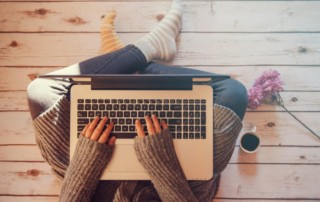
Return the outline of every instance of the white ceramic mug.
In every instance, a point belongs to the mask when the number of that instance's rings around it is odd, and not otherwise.
[[[251,123],[244,127],[244,131],[242,134],[240,141],[240,146],[243,151],[247,153],[253,153],[257,151],[260,146],[260,139],[257,133],[256,132],[256,126],[255,126]]]

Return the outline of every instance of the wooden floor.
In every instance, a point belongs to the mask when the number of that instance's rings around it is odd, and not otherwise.
[[[116,28],[125,43],[132,42],[153,28],[169,7],[171,1],[131,0],[118,2],[114,1],[78,1],[66,0],[62,2],[47,0],[35,0],[31,2],[15,0],[8,1],[0,0],[0,159],[0,201],[57,201],[61,184],[51,173],[49,167],[43,160],[35,143],[34,135],[26,101],[26,87],[34,75],[49,72],[97,55],[99,44],[99,28],[101,17],[105,12],[115,9],[118,13]],[[176,59],[170,63],[218,73],[229,74],[244,83],[248,89],[253,83],[255,78],[265,70],[275,69],[280,72],[285,82],[285,92],[281,93],[284,98],[286,106],[298,117],[320,136],[320,1],[196,1],[184,0],[183,5],[184,11],[182,32],[178,40],[179,47]],[[263,106],[255,111],[248,111],[244,120],[245,124],[251,123],[255,124],[262,140],[262,146],[256,154],[244,154],[237,146],[229,165],[223,173],[219,192],[215,201],[320,201],[320,141],[282,109],[275,106]]]

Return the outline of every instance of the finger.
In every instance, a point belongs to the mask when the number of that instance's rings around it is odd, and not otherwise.
[[[142,124],[141,124],[140,120],[137,119],[135,122],[135,125],[138,137],[145,137],[145,135]]]
[[[92,134],[90,139],[96,141],[97,141],[102,133],[108,119],[109,118],[105,117],[103,118],[102,118]]]
[[[86,131],[88,128],[90,124],[88,124],[90,123],[86,124],[85,128],[82,130],[81,135],[84,136],[85,136]]]
[[[110,122],[110,123],[106,129],[104,130],[102,134],[99,138],[98,142],[104,144],[107,142],[110,136],[110,134],[112,130],[114,125],[113,122]]]
[[[155,129],[151,119],[149,116],[147,116],[145,117],[147,128],[148,134],[150,135],[154,135],[155,133]]]
[[[116,139],[116,138],[117,137],[113,136],[109,139],[108,144],[109,145],[115,145]]]
[[[100,119],[97,115],[92,122],[90,124],[87,130],[86,129],[85,137],[90,138],[96,126],[99,121],[99,119]]]
[[[163,120],[161,121],[161,125],[163,129],[167,129],[168,127],[167,123]]]
[[[156,115],[154,113],[152,116],[152,119],[154,126],[156,134],[160,134],[161,132],[161,127],[158,119]]]

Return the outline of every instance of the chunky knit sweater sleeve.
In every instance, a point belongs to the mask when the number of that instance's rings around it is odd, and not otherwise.
[[[111,159],[113,147],[98,143],[82,136],[80,136],[76,148],[75,153],[70,163],[65,176],[63,183],[60,197],[60,201],[69,202],[73,201],[80,202],[91,201],[99,181],[101,175],[107,164]]]
[[[137,156],[140,162],[144,167],[150,176],[152,182],[160,197],[162,201],[197,201],[191,190],[189,185],[183,172],[180,165],[175,152],[171,134],[170,135],[169,129],[165,129],[161,134],[157,135],[150,135],[143,138],[137,137],[134,145]]]

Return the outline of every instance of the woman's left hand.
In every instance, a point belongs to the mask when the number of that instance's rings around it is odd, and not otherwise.
[[[101,120],[100,117],[96,116],[92,122],[87,124],[81,133],[81,135],[85,137],[94,141],[97,141],[102,144],[108,143],[108,145],[113,145],[115,144],[116,138],[115,136],[110,137],[110,134],[112,130],[114,125],[113,122],[110,122],[105,130],[103,130],[108,120],[108,117],[103,117]]]

